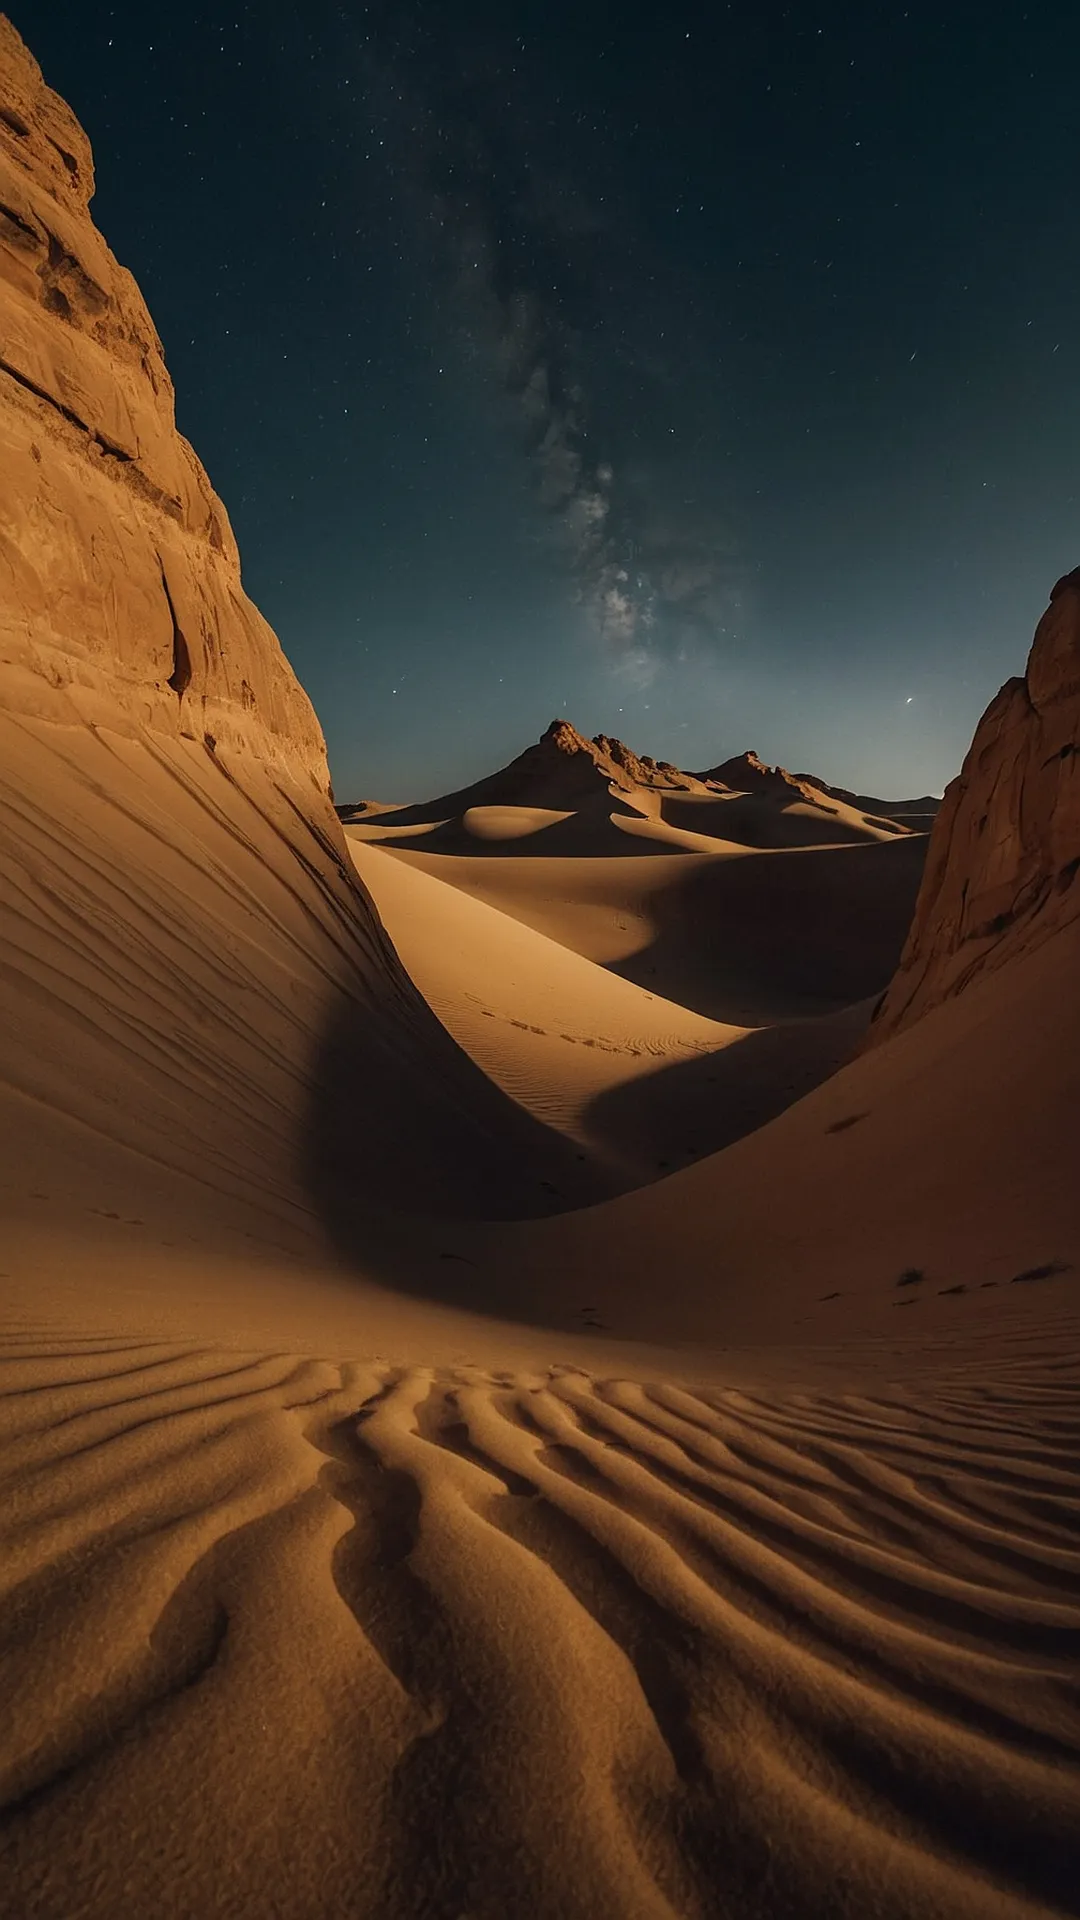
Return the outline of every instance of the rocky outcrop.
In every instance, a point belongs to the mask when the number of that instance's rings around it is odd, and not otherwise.
[[[698,775],[700,780],[741,793],[769,794],[794,799],[813,797],[806,794],[800,777],[792,775],[785,768],[767,765],[754,750],[748,750]]]
[[[67,105],[46,86],[36,63],[9,22],[0,17],[0,660],[5,708],[25,714],[191,738],[261,759],[326,796],[329,782],[319,725],[270,628],[242,591],[238,557],[227,515],[189,444],[176,432],[172,388],[158,336],[133,278],[115,259],[88,215],[94,180],[89,142]]]
[[[426,802],[380,812],[381,825],[408,825],[457,818],[472,808],[502,806],[577,810],[592,800],[633,802],[636,794],[708,791],[700,782],[669,765],[635,753],[618,739],[601,734],[590,740],[565,719],[553,720],[538,741],[501,769],[466,786]],[[359,807],[339,809],[344,819],[359,817]]]
[[[802,844],[820,844],[923,833],[930,821],[863,817],[858,809],[832,803],[830,788],[765,764],[752,749],[698,775],[635,751],[618,738],[602,734],[587,738],[565,719],[555,719],[537,742],[497,772],[430,801],[377,810],[380,828],[444,825],[482,808],[518,808],[556,811],[635,814],[698,833],[711,830],[756,847],[788,846]],[[354,825],[371,816],[362,802],[337,808],[341,820]],[[725,802],[723,817],[702,814],[697,801]]]
[[[664,793],[681,792],[702,794],[707,790],[698,778],[677,768],[671,763],[657,760],[649,755],[639,755],[618,738],[601,734],[586,740],[568,721],[558,720],[551,724],[540,743],[552,742],[561,752],[589,757],[600,774],[618,789],[637,788]]]
[[[656,760],[650,755],[638,755],[617,738],[599,734],[589,743],[598,756],[598,763],[609,763],[635,785],[663,792],[703,793],[707,789],[694,775],[683,772],[671,763]]]
[[[543,1212],[586,1190],[576,1156],[503,1097],[456,1047],[406,977],[351,864],[332,802],[321,728],[272,631],[245,595],[229,520],[194,452],[175,429],[172,388],[157,335],[133,278],[113,257],[87,211],[94,176],[88,140],[8,22],[0,17],[0,924],[0,1131],[6,1144],[4,1218],[25,1203],[35,1247],[47,1185],[50,1219],[66,1218],[77,1243],[90,1217],[138,1224],[146,1247],[217,1243],[326,1251],[325,1225],[352,1259],[364,1252],[371,1208],[435,1212],[485,1206]]]
[[[983,715],[959,777],[949,786],[933,829],[925,874],[908,942],[871,1032],[871,1045],[900,1031],[992,969],[1000,968],[1050,937],[1080,912],[1080,568],[1059,580],[1037,629],[1024,676],[1008,680]]]

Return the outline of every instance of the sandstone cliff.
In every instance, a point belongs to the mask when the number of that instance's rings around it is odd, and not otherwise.
[[[457,1210],[494,1183],[511,1208],[549,1210],[556,1186],[573,1190],[574,1167],[543,1188],[548,1137],[534,1125],[524,1140],[514,1111],[453,1045],[408,982],[350,865],[332,805],[322,731],[270,628],[244,594],[229,520],[191,448],[175,429],[172,388],[159,340],[132,276],[115,260],[88,214],[94,176],[88,140],[10,24],[0,16],[0,893],[5,965],[0,970],[0,1123],[5,1141],[9,1245],[13,1211],[68,1224],[79,1243],[93,1216],[151,1229],[150,1189],[169,1189],[185,1243],[216,1214],[239,1236],[295,1246],[317,1232],[312,1196],[347,1237],[354,1194],[393,1206],[411,1159],[418,1208]]]
[[[1080,581],[1080,568],[1058,580],[1036,632],[1024,676],[1008,680],[983,715],[959,777],[949,785],[932,833],[926,871],[907,945],[871,1032],[874,1043],[906,1027],[982,975],[1007,964],[1049,938],[1080,913]]]
[[[325,794],[329,785],[320,727],[272,632],[242,590],[236,547],[225,511],[190,446],[175,429],[172,386],[154,327],[132,275],[119,265],[88,217],[94,174],[88,140],[66,105],[49,88],[10,23],[0,18],[0,274],[3,411],[0,427],[0,652],[6,708],[51,719],[88,721],[204,740],[274,762]]]

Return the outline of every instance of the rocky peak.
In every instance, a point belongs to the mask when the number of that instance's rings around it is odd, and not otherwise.
[[[584,753],[595,760],[596,756],[592,742],[580,734],[569,720],[556,718],[552,721],[540,738],[538,745],[542,746],[549,745],[562,754],[569,755]]]
[[[556,719],[546,729],[538,744],[540,748],[552,747],[565,756],[584,755],[605,779],[625,788],[627,781],[642,786],[669,785],[675,782],[690,785],[689,778],[666,764],[657,763],[650,755],[640,756],[618,738],[600,734],[588,740],[568,720]]]
[[[781,767],[767,765],[752,748],[697,776],[700,780],[706,780],[737,792],[764,793],[812,798],[817,796],[807,793],[800,779]]]
[[[932,831],[926,871],[907,944],[872,1031],[872,1043],[901,1030],[990,970],[1009,963],[1080,915],[1080,568],[1058,580],[1036,632],[1024,675],[1007,681],[983,714],[959,777],[950,784]]]

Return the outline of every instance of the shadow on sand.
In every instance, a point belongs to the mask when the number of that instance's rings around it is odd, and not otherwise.
[[[356,933],[364,926],[365,965],[343,975],[326,1013],[309,1087],[304,1153],[309,1195],[343,1263],[401,1292],[470,1309],[529,1320],[519,1277],[483,1258],[484,1223],[529,1221],[584,1208],[662,1177],[755,1131],[834,1073],[851,1057],[867,1018],[870,1000],[893,970],[910,919],[926,842],[904,838],[889,846],[834,848],[711,864],[663,899],[664,922],[652,946],[616,970],[654,986],[650,967],[666,969],[661,991],[719,1017],[761,1024],[761,1002],[772,1001],[774,1022],[722,1050],[672,1064],[596,1098],[588,1116],[592,1150],[587,1152],[536,1118],[490,1080],[442,1026],[404,971],[363,889],[343,863]]]
[[[586,1114],[589,1131],[603,1147],[617,1153],[642,1157],[653,1147],[648,1180],[718,1152],[769,1122],[834,1074],[850,1060],[869,1021],[871,1001],[865,1001],[831,1016],[760,1029],[716,1052],[665,1065],[654,1072],[608,1090],[593,1101]]]
[[[607,963],[609,971],[710,1018],[737,1025],[757,1026],[830,1014],[878,994],[894,973],[912,917],[926,855],[926,838],[907,835],[891,844],[817,848],[687,865],[685,880],[653,895],[656,935],[647,945],[623,959]]]

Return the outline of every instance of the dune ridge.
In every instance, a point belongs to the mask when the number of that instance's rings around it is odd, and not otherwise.
[[[600,917],[595,878],[576,876],[574,861],[556,862],[557,873],[524,861],[522,914],[495,887],[493,905],[460,862],[423,861],[389,857],[385,846],[350,842],[354,859],[410,977],[457,1042],[518,1103],[610,1164],[623,1187],[637,1186],[726,1145],[795,1101],[850,1058],[870,1018],[870,1002],[825,1001],[831,1011],[803,1019],[803,1000],[786,1009],[781,998],[766,1029],[696,1013],[687,986],[696,955],[700,974],[715,965],[714,998],[722,1003],[722,978],[715,949],[703,954],[709,921],[692,931],[681,921],[665,964],[655,941],[640,955],[603,967],[574,945],[536,929],[552,894],[555,918],[573,920],[573,897]],[[616,938],[636,923],[629,907],[615,906],[609,931]],[[627,877],[626,863],[612,863],[617,880]],[[535,881],[545,881],[545,895],[538,899]],[[729,961],[737,979],[738,954]]]

